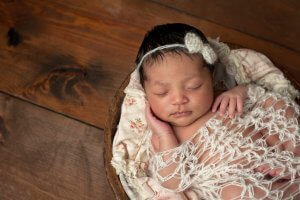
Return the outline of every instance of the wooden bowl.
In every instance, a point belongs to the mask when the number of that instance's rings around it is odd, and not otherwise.
[[[115,135],[119,121],[120,117],[121,107],[125,94],[124,95],[124,90],[128,84],[130,79],[130,74],[133,72],[130,72],[117,91],[111,104],[109,108],[109,114],[108,118],[106,122],[104,133],[104,161],[107,177],[111,187],[115,195],[116,199],[122,200],[129,199],[120,182],[119,178],[111,164],[112,154],[112,147],[113,139]],[[299,90],[300,83],[293,79],[291,75],[281,66],[277,67],[282,71],[288,79],[290,79],[294,86]],[[242,48],[241,46],[234,44],[227,43],[230,47],[232,49]],[[297,102],[299,105],[299,98]]]

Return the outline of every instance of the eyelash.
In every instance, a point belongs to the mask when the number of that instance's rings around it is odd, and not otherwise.
[[[194,90],[199,88],[203,85],[201,84],[195,87],[188,88],[186,89],[193,90]]]
[[[201,87],[203,85],[201,84],[195,87],[187,88],[189,90],[195,90]],[[154,95],[158,96],[162,97],[168,94],[168,92],[165,92],[160,94],[156,94]]]
[[[164,92],[166,93],[156,94],[154,95],[159,96],[161,97],[164,96],[169,92]]]

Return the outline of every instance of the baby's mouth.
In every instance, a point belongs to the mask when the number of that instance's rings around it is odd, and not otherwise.
[[[171,114],[171,116],[175,117],[176,118],[184,117],[188,116],[193,112],[189,111],[184,111],[180,112],[176,112]]]

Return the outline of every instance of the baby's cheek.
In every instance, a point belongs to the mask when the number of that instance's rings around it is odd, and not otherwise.
[[[156,116],[163,120],[166,120],[166,118],[168,115],[167,109],[167,105],[162,102],[163,101],[155,100],[149,100],[150,105],[153,112]]]

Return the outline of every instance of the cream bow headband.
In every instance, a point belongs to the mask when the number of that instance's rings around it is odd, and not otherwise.
[[[164,49],[178,47],[185,48],[192,54],[198,53],[202,54],[204,60],[209,64],[214,64],[217,59],[217,56],[213,49],[212,49],[208,43],[206,43],[204,44],[202,40],[194,33],[188,33],[185,35],[184,42],[186,44],[172,44],[160,46],[156,48],[153,49],[145,54],[140,61],[137,66],[138,69],[142,64],[145,58],[149,55],[159,50],[163,50]]]

